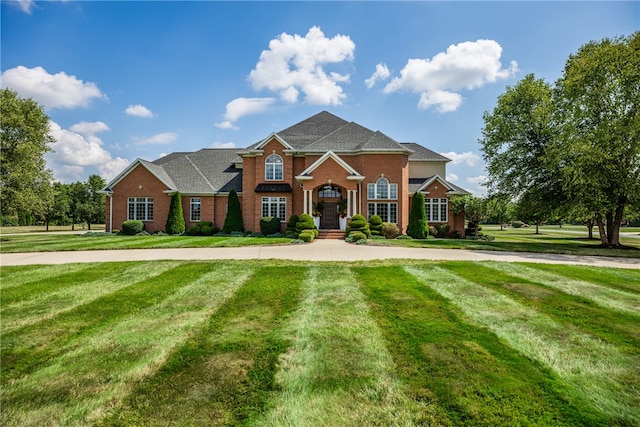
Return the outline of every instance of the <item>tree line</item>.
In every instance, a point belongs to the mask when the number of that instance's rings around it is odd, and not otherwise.
[[[98,192],[107,184],[99,175],[90,175],[87,180],[67,184],[55,182],[52,171],[46,167],[44,155],[52,150],[50,145],[54,142],[49,131],[49,119],[41,105],[29,98],[22,98],[12,89],[0,89],[0,212],[2,225],[57,225],[71,225],[75,230],[75,224],[86,223],[90,230],[92,224],[105,223],[105,195]]]

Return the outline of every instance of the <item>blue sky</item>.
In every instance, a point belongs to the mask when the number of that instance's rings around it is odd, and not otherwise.
[[[46,158],[58,181],[69,182],[86,179],[89,174],[98,173],[108,180],[137,158],[152,160],[172,151],[191,151],[211,147],[244,147],[323,110],[386,134],[401,142],[416,142],[453,159],[448,168],[448,179],[480,196],[484,191],[480,184],[486,174],[478,141],[481,134],[483,112],[492,110],[499,95],[530,72],[553,83],[561,75],[567,57],[588,41],[630,34],[640,29],[640,2],[292,2],[38,1],[1,2],[1,85],[41,102],[50,118],[55,151]]]

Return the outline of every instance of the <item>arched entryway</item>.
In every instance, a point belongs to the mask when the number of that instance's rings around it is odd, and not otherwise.
[[[334,184],[328,183],[317,188],[315,198],[322,209],[320,211],[321,215],[320,220],[320,229],[340,229],[339,220],[340,214],[346,215],[346,201],[343,195],[344,189]]]

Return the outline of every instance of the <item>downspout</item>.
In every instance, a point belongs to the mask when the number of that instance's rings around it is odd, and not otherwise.
[[[109,225],[109,233],[112,234],[113,232],[113,226],[112,228],[113,220],[113,192],[109,192],[108,195],[110,201],[109,212],[109,220],[110,218]]]

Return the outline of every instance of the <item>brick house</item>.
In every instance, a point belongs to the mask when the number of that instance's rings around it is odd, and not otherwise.
[[[246,230],[258,231],[260,217],[277,215],[284,224],[292,214],[319,213],[319,229],[337,229],[345,227],[343,217],[349,218],[358,213],[368,218],[376,213],[385,221],[397,223],[401,231],[406,231],[412,195],[418,190],[425,194],[428,223],[448,223],[452,230],[464,231],[463,215],[454,215],[449,200],[452,195],[465,195],[470,193],[445,180],[447,158],[415,143],[400,143],[382,133],[342,119],[324,111],[243,149],[204,149],[194,152],[175,152],[152,162],[137,159],[108,184],[103,191],[107,194],[106,211],[107,230],[120,229],[122,222],[129,219],[141,219],[148,232],[164,231],[172,193],[180,191],[187,228],[199,221],[211,221],[222,229],[226,215],[228,194],[232,189],[237,192],[242,205],[243,221]]]

